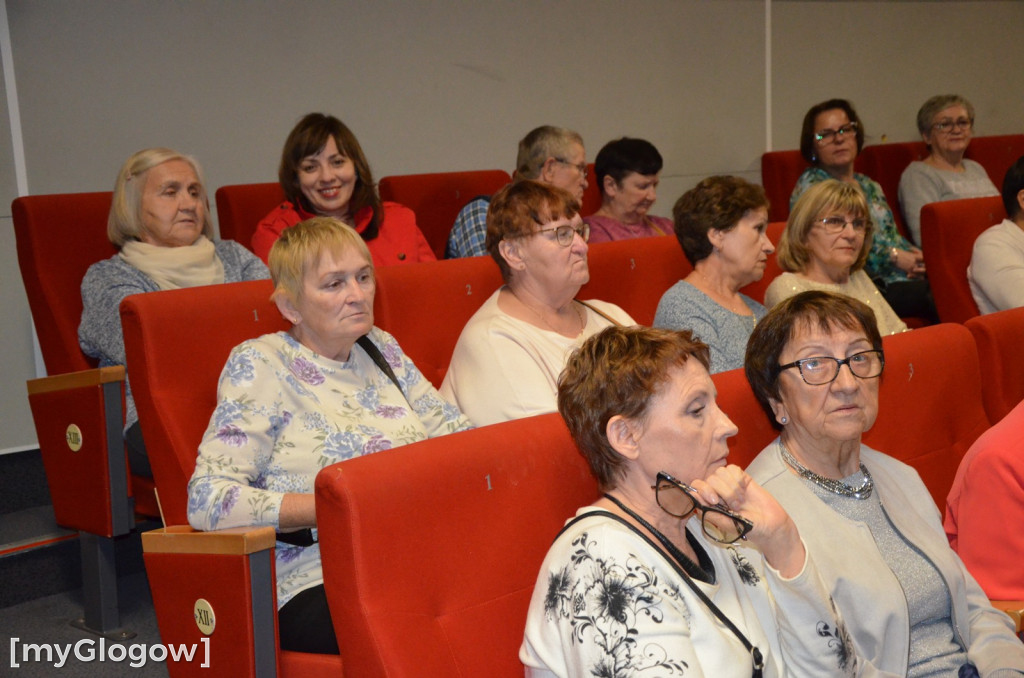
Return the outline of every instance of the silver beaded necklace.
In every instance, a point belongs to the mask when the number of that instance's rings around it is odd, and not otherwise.
[[[866,500],[871,496],[873,489],[873,479],[864,464],[860,462],[860,471],[864,475],[864,479],[860,486],[855,488],[844,482],[819,475],[802,465],[788,450],[780,438],[779,443],[782,456],[786,463],[802,477],[828,491],[841,496],[854,498],[860,500]]]

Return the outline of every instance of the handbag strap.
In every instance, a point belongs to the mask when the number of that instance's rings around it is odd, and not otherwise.
[[[356,343],[366,352],[376,365],[396,386],[406,399],[408,401],[405,393],[400,384],[396,375],[391,367],[387,362],[380,350],[366,334],[357,339]]]
[[[408,399],[401,386],[396,375],[377,346],[369,338],[367,334],[358,338],[356,342],[366,352],[376,365],[396,386],[408,403]],[[313,536],[311,527],[286,533],[277,532],[276,539],[281,542],[296,546],[305,547],[311,546],[319,541]]]
[[[603,495],[609,499],[657,538],[661,545],[657,544],[648,536],[620,516],[605,510],[594,511],[578,517],[566,525],[563,531],[583,518],[596,515],[609,516],[626,526],[636,534],[642,538],[664,558],[714,616],[726,626],[738,639],[751,656],[753,664],[752,678],[762,678],[764,663],[763,655],[757,647],[751,644],[742,632],[713,602],[696,584],[685,570],[683,564],[688,558],[662,533],[616,498],[607,494]]]
[[[575,299],[576,302],[603,318],[615,326],[621,327],[623,323],[621,323],[606,313],[602,311],[593,305],[583,300]]]

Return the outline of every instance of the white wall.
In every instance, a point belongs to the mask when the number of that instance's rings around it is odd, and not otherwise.
[[[544,122],[575,128],[585,137],[590,160],[605,141],[622,135],[643,136],[657,145],[666,161],[657,213],[667,214],[678,195],[709,173],[733,173],[756,181],[769,127],[774,148],[795,148],[802,114],[813,103],[837,95],[853,99],[872,136],[900,140],[913,139],[916,108],[931,94],[957,90],[972,99],[978,110],[979,134],[1024,132],[1024,43],[1016,35],[1024,24],[1024,2],[824,2],[649,0],[627,3],[598,0],[457,2],[452,0],[259,2],[242,0],[119,1],[6,0],[30,193],[110,190],[118,166],[132,152],[145,146],[168,145],[200,157],[211,191],[223,184],[273,180],[283,137],[301,114],[318,109],[341,116],[357,134],[377,175],[497,167],[512,170],[516,141],[528,130]],[[0,304],[5,319],[0,334],[7,358],[1,380],[0,449],[34,440],[22,381],[31,374],[30,324],[8,227],[0,235]],[[9,220],[14,168],[9,135],[0,135],[0,220]],[[766,82],[772,85],[771,118],[766,112]],[[770,38],[772,68],[766,73],[765,51]],[[767,11],[771,12],[771,35],[765,31]],[[4,107],[0,123],[9,130]]]

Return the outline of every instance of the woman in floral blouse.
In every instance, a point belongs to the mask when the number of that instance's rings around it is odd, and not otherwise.
[[[366,244],[354,230],[333,218],[317,217],[286,230],[270,252],[270,271],[275,284],[274,301],[292,329],[247,341],[234,349],[220,377],[217,407],[201,443],[196,468],[189,485],[189,521],[195,529],[208,530],[240,526],[271,525],[280,531],[276,552],[277,594],[281,645],[283,649],[336,654],[338,650],[324,594],[313,493],[315,475],[321,468],[340,461],[472,427],[457,408],[442,399],[389,334],[373,326],[374,268]]]
[[[790,516],[737,466],[727,465],[728,441],[738,430],[716,404],[707,345],[693,339],[690,332],[613,326],[588,339],[571,357],[559,381],[558,407],[575,441],[604,493],[603,498],[579,511],[556,538],[545,559],[531,599],[521,656],[528,678],[607,676],[675,676],[728,678],[857,675],[857,658],[850,653],[849,637]]]

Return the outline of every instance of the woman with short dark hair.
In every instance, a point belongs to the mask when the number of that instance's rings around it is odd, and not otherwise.
[[[595,159],[595,174],[602,197],[602,204],[596,213],[584,218],[591,228],[591,242],[597,242],[671,234],[672,224],[670,219],[648,214],[656,201],[659,176],[663,164],[662,157],[652,143],[642,139],[624,137],[608,143],[599,151]]]

